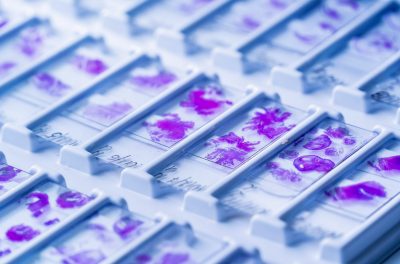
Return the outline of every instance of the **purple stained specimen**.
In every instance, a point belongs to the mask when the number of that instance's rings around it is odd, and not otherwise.
[[[133,109],[131,105],[127,103],[124,103],[114,102],[108,105],[93,104],[89,104],[85,109],[83,113],[83,115],[87,117],[98,118],[110,121],[114,121],[119,119],[124,116],[128,113]]]
[[[302,172],[309,172],[313,171],[322,172],[328,172],[334,168],[335,164],[334,162],[328,159],[324,159],[316,155],[304,155],[306,156],[301,156],[295,159],[293,162],[294,167],[298,170]]]
[[[60,222],[60,219],[59,218],[56,218],[49,220],[45,222],[44,221],[44,225],[49,226],[51,226]]]
[[[343,143],[346,145],[354,145],[356,142],[357,141],[353,138],[344,138]]]
[[[303,146],[305,148],[309,150],[320,150],[325,149],[331,145],[332,143],[331,139],[326,135],[321,135],[314,138],[313,138]]]
[[[16,63],[9,61],[5,61],[7,62],[0,63],[0,77],[9,73],[12,69],[16,67],[17,65]]]
[[[155,121],[157,122],[151,123],[146,121],[144,124],[148,131],[152,140],[156,142],[161,142],[159,141],[165,140],[175,142],[179,141],[187,136],[187,134],[190,130],[194,128],[194,122],[190,121],[182,121],[178,114],[164,114],[162,119]]]
[[[9,22],[9,20],[8,19],[4,17],[0,17],[0,29],[4,28]]]
[[[252,130],[257,132],[257,134],[265,136],[270,139],[274,139],[292,129],[296,125],[282,126],[283,122],[287,120],[292,114],[289,112],[284,112],[279,108],[273,107],[271,108],[264,108],[260,111],[257,111],[251,119],[247,122],[245,127],[242,129],[243,131],[248,130]]]
[[[242,23],[245,28],[249,30],[254,30],[258,28],[261,24],[259,21],[249,16],[244,16],[242,19]]]
[[[89,202],[90,198],[87,196],[81,193],[73,191],[67,191],[59,195],[56,201],[59,207],[62,208],[66,209],[73,208],[78,208],[83,206]]]
[[[346,186],[339,186],[325,192],[326,195],[334,200],[339,201],[337,200],[343,201],[350,200],[367,201],[372,200],[377,197],[383,198],[386,197],[386,192],[384,186],[375,181],[366,181]]]
[[[359,4],[357,0],[338,0],[338,1],[340,4],[348,6],[354,10],[357,10],[359,8]]]
[[[177,76],[172,73],[164,71],[160,72],[155,75],[151,75],[149,76],[147,75],[142,75],[134,76],[131,78],[131,82],[136,85],[141,87],[150,88],[159,88],[164,87],[176,81],[177,80]]]
[[[138,255],[135,260],[136,260],[136,263],[139,264],[145,264],[149,263],[152,259],[150,255],[144,254],[140,254],[142,255]]]
[[[118,234],[122,239],[126,239],[127,238],[141,226],[142,226],[143,222],[140,220],[134,219],[129,216],[124,216],[114,223],[113,228],[114,232]]]
[[[319,23],[319,27],[324,30],[328,31],[332,33],[336,31],[338,29],[335,26],[328,22],[323,21]]]
[[[396,42],[396,36],[392,36],[385,33],[381,31],[376,31],[365,37],[361,37],[354,40],[354,46],[357,51],[364,54],[373,54],[385,52],[390,51],[388,52],[393,52],[397,51],[399,47]]]
[[[29,226],[28,225],[20,224],[21,225],[16,225],[10,228],[6,233],[7,238],[10,240],[14,242],[18,242],[29,241],[31,240],[40,234],[40,231],[36,230]]]
[[[37,217],[41,216],[44,212],[48,210],[50,205],[48,196],[46,193],[38,192],[33,192],[29,194],[26,196],[27,200],[26,204],[28,208],[29,211],[31,211],[33,216]]]
[[[324,154],[325,152],[325,155],[334,157],[335,156],[339,156],[339,152],[336,148],[332,147],[325,149]]]
[[[161,259],[160,264],[182,264],[187,263],[190,259],[190,255],[186,253],[167,253],[163,255]]]
[[[369,162],[369,164],[378,170],[387,171],[400,171],[400,155],[396,155],[394,156],[380,158],[378,158],[377,163],[375,166],[372,162]]]
[[[29,28],[22,32],[18,43],[17,46],[21,52],[23,54],[29,57],[33,57],[37,55],[39,51],[43,44],[44,38],[43,40],[44,37],[39,28]]]
[[[283,151],[279,154],[279,158],[284,159],[291,160],[297,158],[299,154],[300,153],[295,150],[291,149],[288,149]]]
[[[203,89],[195,89],[190,91],[187,99],[180,102],[181,107],[193,109],[197,114],[205,116],[212,115],[218,111],[225,106],[229,106],[233,104],[231,101],[222,99],[223,92],[217,87],[213,86],[209,86]]]
[[[59,80],[55,77],[48,73],[43,72],[37,74],[33,76],[32,80],[34,85],[40,90],[53,97],[60,97],[70,90],[70,87]]]
[[[323,9],[323,13],[328,17],[331,19],[336,20],[340,20],[341,18],[341,17],[340,13],[336,10],[330,7],[325,6]]]
[[[231,165],[232,166],[237,162],[241,163],[245,161],[248,154],[254,151],[256,145],[261,142],[255,142],[245,141],[244,137],[240,137],[233,132],[230,132],[227,134],[219,137],[215,139],[212,139],[205,143],[205,145],[210,146],[214,146],[215,148],[211,153],[207,154],[206,159],[215,161],[219,165],[227,166]]]
[[[7,248],[8,249],[0,250],[0,258],[8,255],[11,254],[12,250],[11,252],[11,249]]]
[[[274,8],[279,9],[285,9],[287,7],[287,3],[285,1],[279,0],[269,0],[269,2]]]
[[[108,69],[108,66],[102,61],[103,60],[90,58],[82,55],[77,55],[73,58],[72,62],[77,68],[91,75],[98,75],[102,73]]]
[[[278,163],[274,162],[268,162],[266,165],[266,169],[271,173],[274,178],[280,181],[300,182],[301,180],[301,176],[297,173],[288,169],[280,168]]]
[[[306,44],[312,44],[316,41],[318,40],[318,35],[310,32],[300,32],[297,30],[295,30],[294,33],[294,35],[297,39]]]
[[[330,127],[328,127],[325,132],[328,136],[339,139],[345,138],[344,137],[349,135],[349,132],[347,128],[341,127],[334,128]]]
[[[18,174],[22,171],[18,169],[8,165],[6,165],[0,168],[0,182],[7,182],[9,181],[18,175]]]
[[[101,262],[105,260],[106,258],[105,254],[101,251],[97,249],[92,249],[94,250],[86,250],[67,256],[67,259],[64,259],[62,263],[65,264],[96,264]]]

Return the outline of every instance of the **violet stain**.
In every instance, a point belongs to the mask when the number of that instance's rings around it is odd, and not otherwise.
[[[330,146],[332,143],[331,139],[326,135],[321,135],[312,139],[303,146],[305,149],[312,150],[321,150],[326,148]]]
[[[299,154],[300,153],[295,150],[291,149],[288,149],[283,151],[279,154],[279,158],[284,159],[291,160],[297,158]]]
[[[107,258],[106,257],[102,251],[95,249],[93,250],[85,250],[72,255],[68,256],[68,260],[63,260],[64,264],[91,264],[97,264],[105,260]]]
[[[279,9],[285,9],[287,6],[288,5],[284,2],[286,1],[276,0],[269,0],[270,3],[274,8]]]
[[[372,200],[376,197],[382,198],[386,197],[386,192],[384,186],[375,181],[367,181],[355,184],[346,186],[339,186],[325,192],[326,195],[336,201],[341,200],[341,201],[350,200],[367,201]]]
[[[189,254],[183,253],[166,253],[162,258],[160,264],[182,264],[187,263],[190,259],[190,258]]]
[[[108,67],[104,62],[99,59],[94,59],[86,57],[82,55],[77,55],[73,58],[72,62],[77,68],[91,75],[98,75],[102,73],[108,69]]]
[[[222,96],[222,91],[215,87],[208,87],[205,89],[195,89],[189,92],[188,99],[180,102],[181,107],[193,109],[197,114],[206,116],[215,114],[219,110],[223,107],[233,105],[232,101],[217,98]]]
[[[44,223],[45,226],[51,226],[60,222],[60,219],[59,218],[55,218],[50,220],[49,220],[45,222]]]
[[[31,240],[40,234],[40,231],[36,230],[35,230],[29,226],[21,224],[20,225],[16,225],[10,228],[6,233],[7,238],[12,241],[14,242],[18,242],[29,241]]]
[[[215,139],[212,139],[205,143],[205,145],[210,146],[214,146],[215,148],[213,152],[207,154],[206,159],[215,161],[219,165],[227,166],[231,165],[232,166],[237,162],[243,163],[246,159],[246,156],[250,153],[255,150],[255,145],[257,145],[261,142],[255,142],[245,141],[244,137],[240,137],[233,132],[230,132],[227,134],[219,137]]]
[[[32,215],[37,218],[37,217],[41,216],[44,212],[48,210],[50,205],[48,196],[46,193],[38,192],[33,192],[29,194],[26,196],[27,200],[26,204],[29,211],[31,211]]]
[[[400,171],[400,155],[395,155],[397,156],[393,156],[381,158],[380,157],[377,161],[377,166],[380,170],[387,171]]]
[[[260,22],[249,16],[244,16],[242,19],[242,23],[246,29],[250,30],[254,30],[258,28],[261,25]]]
[[[152,88],[159,88],[164,87],[176,81],[177,80],[177,76],[171,73],[164,71],[160,72],[156,75],[148,76],[141,75],[139,76],[135,76],[131,78],[131,82],[136,85],[141,87]]]
[[[356,142],[357,141],[353,138],[344,138],[343,143],[346,145],[354,145]]]
[[[340,20],[341,18],[341,17],[340,13],[336,10],[332,8],[326,7],[326,5],[323,9],[323,13],[328,17],[335,20]]]
[[[334,168],[336,164],[332,161],[328,159],[324,159],[316,155],[304,155],[306,156],[301,156],[295,159],[293,162],[294,167],[298,170],[302,172],[309,172],[313,171],[322,172],[328,172]]]
[[[248,130],[252,130],[257,132],[257,134],[265,136],[270,139],[274,139],[292,129],[296,125],[282,126],[280,125],[289,118],[292,114],[289,112],[284,112],[279,108],[271,107],[273,108],[264,108],[260,111],[257,111],[251,119],[247,123],[246,121],[246,126],[242,129],[243,131]]]
[[[0,250],[0,258],[8,255],[12,253],[11,249],[7,248],[8,249]]]
[[[135,260],[136,260],[137,264],[144,264],[149,263],[152,259],[150,255],[144,254],[140,254],[142,255],[138,255]]]
[[[25,55],[31,57],[36,56],[43,43],[43,37],[39,29],[37,28],[31,28],[22,32],[18,45],[19,50]]]
[[[144,125],[147,129],[149,133],[152,140],[156,142],[161,142],[159,141],[166,140],[176,142],[181,140],[186,137],[189,131],[194,128],[194,122],[190,121],[182,121],[178,114],[164,114],[162,119],[159,120],[154,123],[144,122]]]
[[[329,136],[334,138],[338,138],[339,139],[344,138],[344,137],[349,135],[349,133],[348,129],[343,127],[339,127],[335,128],[330,127],[326,129],[325,133]]]
[[[0,18],[0,29],[4,28],[9,22],[8,19],[4,18]]]
[[[6,62],[0,63],[0,77],[7,74],[14,68],[18,65],[17,64],[13,62],[8,61]]]
[[[143,223],[142,221],[136,219],[132,219],[132,218],[128,216],[124,216],[114,223],[113,228],[114,232],[118,234],[122,239],[126,239],[127,238],[140,227]]]
[[[301,176],[297,173],[288,169],[280,168],[278,163],[274,162],[270,162],[266,164],[266,168],[271,174],[274,178],[280,181],[299,182],[302,180]]]
[[[81,207],[88,203],[91,199],[89,197],[81,193],[72,191],[67,191],[59,195],[56,201],[59,207],[64,209],[77,208]]]
[[[88,117],[99,118],[111,121],[115,121],[124,116],[128,113],[133,109],[131,105],[127,103],[124,103],[114,102],[108,105],[91,104],[86,107],[83,113],[83,115],[87,116]]]
[[[18,174],[22,171],[18,169],[8,165],[6,165],[0,168],[0,182],[7,182],[9,181],[18,175]]]
[[[335,157],[335,156],[339,156],[339,153],[336,148],[333,147],[325,149],[325,152],[324,150],[325,155]]]
[[[70,87],[50,74],[48,73],[42,72],[44,73],[39,73],[34,76],[32,80],[34,85],[40,90],[46,93],[51,96],[56,97],[60,97],[64,95],[69,89],[70,91]]]

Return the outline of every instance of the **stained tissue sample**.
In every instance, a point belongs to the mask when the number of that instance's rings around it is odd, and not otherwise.
[[[0,220],[1,227],[4,233],[0,237],[0,256],[10,255],[15,249],[22,247],[26,243],[45,233],[71,215],[77,210],[90,202],[92,198],[81,193],[70,190],[53,183],[48,182],[39,186],[29,193],[25,195],[20,199],[10,204],[3,209],[3,216]]]
[[[179,101],[178,105],[166,112],[150,118],[144,121],[143,125],[146,129],[152,141],[170,145],[178,142],[186,137],[191,133],[224,111],[229,107],[233,105],[233,101],[227,99],[223,89],[215,84],[207,84],[205,85],[201,85],[189,91],[185,97]]]
[[[6,193],[13,188],[17,186],[24,181],[28,179],[31,175],[19,169],[9,165],[5,164],[1,164],[0,167],[0,196]]]
[[[83,55],[75,55],[72,60],[72,64],[76,66],[78,69],[90,75],[98,75],[102,73],[108,69],[108,67],[102,60],[95,58],[88,57]]]
[[[55,77],[49,73],[45,72],[40,72],[42,73],[38,73],[31,78],[32,82],[36,88],[49,95],[53,97],[61,97],[65,95],[71,88],[71,87]]]
[[[86,106],[82,114],[87,118],[94,121],[98,121],[103,124],[109,125],[120,119],[134,109],[129,103],[123,102],[113,102],[108,104],[100,103],[91,103]]]
[[[215,136],[205,142],[204,147],[208,149],[207,154],[202,156],[207,159],[223,166],[234,168],[241,164],[257,151],[264,147],[274,140],[292,129],[295,125],[298,115],[280,105],[256,108],[247,115],[245,121],[221,136]]]
[[[384,198],[386,195],[385,187],[379,183],[375,181],[366,181],[350,185],[342,186],[335,187],[325,192],[326,195],[334,200],[356,200],[360,201],[367,200],[372,200],[376,197],[380,197]]]
[[[71,230],[63,236],[59,238],[56,242],[45,248],[36,258],[35,263],[50,262],[83,264],[92,263],[90,264],[100,263],[135,239],[139,237],[151,227],[153,223],[147,219],[133,214],[125,210],[113,205],[109,205],[102,209],[87,220],[79,224],[76,228]]]
[[[154,74],[145,74],[147,75],[142,74],[133,76],[130,81],[135,85],[142,87],[155,89],[159,89],[172,83],[176,81],[178,77],[174,74],[166,71],[161,71]]]

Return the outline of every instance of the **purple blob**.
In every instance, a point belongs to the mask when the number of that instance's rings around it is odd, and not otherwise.
[[[347,145],[354,145],[356,142],[357,141],[353,138],[345,138],[343,141],[344,144]]]
[[[132,77],[131,82],[136,85],[139,86],[149,88],[160,88],[170,84],[176,81],[177,80],[177,76],[171,73],[164,71],[160,72],[156,75],[148,76],[136,76]]]
[[[30,28],[21,33],[19,42],[17,45],[20,51],[25,55],[29,57],[31,57],[36,56],[43,43],[43,36],[39,29],[40,28]]]
[[[40,234],[40,231],[36,230],[35,230],[29,226],[21,224],[20,225],[16,225],[10,228],[6,233],[7,238],[12,241],[14,242],[18,242],[29,241],[31,240]]]
[[[359,4],[357,0],[339,0],[338,2],[343,5],[346,5],[353,9],[353,10],[357,10],[359,8]]]
[[[233,104],[230,100],[223,100],[211,97],[221,97],[222,91],[215,87],[207,87],[207,89],[195,89],[189,92],[187,100],[181,101],[180,104],[181,107],[193,109],[197,114],[206,116],[215,114],[219,110],[223,107],[228,105],[229,106]]]
[[[18,175],[21,171],[21,170],[8,165],[6,165],[0,168],[0,182],[7,182],[9,181]]]
[[[56,97],[60,97],[64,95],[70,88],[68,85],[64,84],[64,83],[48,73],[39,73],[34,76],[32,80],[34,85],[40,90],[46,93],[51,96]]]
[[[87,117],[96,119],[98,118],[109,121],[109,122],[113,122],[120,119],[120,118],[124,116],[128,113],[133,109],[131,105],[127,103],[124,103],[114,102],[108,105],[93,104],[89,104],[85,109],[83,113],[83,115]]]
[[[140,254],[142,255],[138,255],[135,260],[136,260],[137,264],[144,264],[149,263],[152,259],[150,255],[144,254]]]
[[[340,138],[338,139],[344,138],[344,137],[349,135],[349,133],[348,129],[343,127],[339,127],[335,128],[330,127],[326,129],[325,133],[329,136],[335,138]]]
[[[91,199],[89,197],[81,193],[72,191],[67,191],[59,195],[56,201],[59,207],[65,209],[76,208],[81,207],[88,203]]]
[[[113,228],[114,232],[118,234],[122,239],[126,239],[127,238],[140,227],[143,223],[142,221],[136,219],[132,219],[132,218],[128,216],[124,216],[114,223]]]
[[[0,258],[8,255],[11,254],[12,250],[11,252],[11,249],[7,248],[8,249],[0,250]]]
[[[312,44],[318,39],[318,35],[313,34],[309,34],[297,31],[296,29],[294,32],[295,37],[301,41],[302,42],[306,44]]]
[[[326,22],[320,22],[319,25],[320,28],[324,30],[328,31],[332,33],[336,31],[338,29],[330,23]]]
[[[365,37],[358,38],[354,40],[354,46],[357,51],[364,54],[373,55],[378,53],[387,52],[393,52],[397,51],[399,47],[397,46],[395,37],[379,31],[376,31],[371,34]]]
[[[87,250],[68,256],[68,260],[63,260],[63,264],[96,264],[101,262],[106,259],[106,257],[102,251],[95,249],[93,250]]]
[[[261,142],[255,142],[245,141],[244,137],[240,137],[233,132],[230,132],[227,134],[219,137],[215,139],[212,139],[205,143],[205,145],[210,146],[214,146],[215,148],[213,152],[207,154],[206,159],[215,161],[217,164],[225,166],[233,166],[235,163],[237,161],[241,163],[245,161],[248,154],[252,152],[255,148],[254,146]]]
[[[340,200],[344,201],[346,200],[350,200],[367,201],[372,200],[376,197],[380,197],[382,198],[386,197],[386,192],[384,186],[375,181],[366,181],[359,183],[355,184],[346,186],[336,187],[331,190],[325,192],[326,195],[336,201]]]
[[[104,62],[99,59],[93,59],[86,57],[82,55],[76,55],[72,61],[75,66],[79,69],[91,75],[98,75],[102,73],[108,69],[108,67]]]
[[[256,131],[258,135],[263,135],[270,139],[274,139],[282,134],[287,132],[292,129],[295,125],[286,126],[282,126],[282,123],[288,119],[292,114],[289,112],[284,112],[279,108],[274,107],[270,108],[263,108],[261,112],[257,111],[254,115],[250,120],[251,121],[246,122],[246,126],[242,129],[243,131],[247,130],[251,130]]]
[[[328,159],[324,159],[318,156],[314,155],[304,155],[306,156],[301,156],[297,158],[293,161],[293,165],[294,165],[296,169],[302,172],[308,172],[312,171],[323,172],[328,172],[331,170],[335,167],[335,163],[332,161]]]
[[[26,204],[28,208],[28,210],[32,212],[33,217],[38,217],[42,215],[45,211],[49,209],[49,205],[50,205],[48,196],[46,193],[38,192],[34,192],[27,195],[27,200]]]
[[[331,139],[327,136],[325,135],[321,135],[312,139],[303,146],[305,149],[312,150],[321,150],[326,148],[329,147],[332,143]]]
[[[162,258],[160,264],[183,264],[190,260],[190,255],[186,253],[166,253]]]
[[[288,149],[283,151],[279,154],[279,158],[284,159],[291,160],[297,158],[299,154],[296,150],[295,150]]]
[[[325,149],[324,154],[325,152],[325,155],[334,157],[335,156],[339,156],[339,153],[336,148],[333,147]]]
[[[286,1],[278,0],[269,0],[269,2],[274,8],[279,9],[285,9],[287,6],[288,5],[284,2]]]
[[[0,76],[2,76],[8,74],[11,70],[17,66],[17,64],[13,62],[8,61],[6,62],[0,63]]]
[[[50,220],[49,220],[44,223],[44,225],[49,226],[51,226],[60,222],[60,219],[59,218],[55,218]]]
[[[331,19],[336,20],[340,20],[341,18],[341,17],[340,13],[336,10],[332,8],[325,6],[323,9],[323,13],[328,17]]]
[[[379,158],[378,161],[377,167],[381,170],[386,171],[390,171],[394,170],[396,171],[400,171],[400,155],[396,155],[398,156],[392,156],[383,158]]]
[[[4,18],[5,17],[0,17],[0,29],[4,28],[9,22],[8,19]]]
[[[274,178],[280,181],[300,182],[301,180],[301,176],[295,172],[293,171],[282,168],[280,168],[278,163],[274,162],[270,162],[266,164],[266,169],[271,173]]]
[[[260,26],[260,22],[249,16],[244,16],[242,19],[242,23],[246,29],[250,30],[254,30],[258,28]]]
[[[177,142],[181,140],[186,137],[189,131],[194,128],[194,122],[190,121],[182,121],[178,114],[164,114],[162,119],[159,120],[154,123],[144,122],[144,125],[147,129],[152,140],[152,141],[159,142],[163,140],[169,140],[167,141]]]

